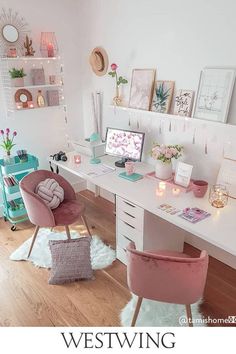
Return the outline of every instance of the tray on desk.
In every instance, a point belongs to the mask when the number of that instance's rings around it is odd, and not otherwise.
[[[172,186],[177,187],[182,191],[187,193],[191,191],[192,191],[193,184],[193,180],[191,179],[188,187],[184,187],[180,185],[175,183],[174,178],[175,174],[173,173],[171,178],[167,179],[168,180],[163,180],[155,176],[155,171],[153,171],[146,174],[145,177],[148,178],[152,179],[158,182],[164,182],[168,185]]]

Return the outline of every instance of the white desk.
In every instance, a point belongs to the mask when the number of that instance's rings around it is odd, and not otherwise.
[[[236,201],[231,199],[226,207],[222,209],[217,209],[211,206],[208,201],[208,194],[203,198],[195,198],[191,192],[187,193],[182,193],[176,197],[172,195],[171,189],[168,188],[162,197],[157,197],[155,191],[157,186],[157,182],[146,177],[136,182],[131,182],[122,178],[118,177],[118,174],[125,169],[116,168],[115,171],[108,174],[93,178],[89,176],[85,177],[84,172],[88,171],[91,167],[88,156],[82,155],[82,160],[81,164],[75,164],[73,158],[74,152],[67,154],[69,160],[65,162],[59,161],[58,162],[52,161],[59,167],[87,180],[100,187],[124,199],[129,201],[136,206],[142,208],[150,217],[150,213],[171,224],[189,233],[202,239],[228,253],[230,257],[236,257]],[[210,217],[196,224],[193,224],[184,220],[177,215],[171,215],[159,209],[158,205],[165,203],[182,210],[187,207],[197,207],[205,210],[211,213]],[[136,163],[136,172],[143,174],[147,173],[153,170],[153,166],[143,163]],[[101,162],[114,167],[114,162],[118,159],[108,156],[104,156]],[[153,239],[155,239],[155,230],[152,230],[153,234]],[[145,230],[142,237],[146,238]],[[179,235],[171,236],[174,241],[173,237],[179,237]]]

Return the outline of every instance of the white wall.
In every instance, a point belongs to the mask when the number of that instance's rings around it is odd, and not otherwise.
[[[72,138],[78,137],[83,135],[83,121],[81,116],[79,87],[80,89],[80,79],[79,68],[80,70],[79,53],[77,45],[79,39],[77,25],[78,21],[77,4],[76,0],[59,1],[53,0],[49,1],[45,0],[24,0],[20,1],[14,0],[3,0],[0,5],[6,9],[11,8],[25,18],[31,33],[33,40],[33,46],[37,53],[35,55],[40,55],[39,49],[40,45],[40,35],[42,31],[52,31],[56,33],[60,53],[64,59],[65,77],[65,95],[68,112],[68,125],[66,126],[64,120],[65,116],[62,109],[47,108],[40,110],[25,111],[16,113],[9,118],[6,117],[2,93],[0,97],[0,129],[8,127],[17,130],[18,133],[15,150],[22,148],[26,148],[29,152],[38,155],[42,167],[48,167],[46,159],[50,154],[66,148],[66,132]],[[0,156],[2,156],[2,150],[0,150]]]
[[[104,127],[111,126],[128,128],[129,114],[117,111],[115,116],[112,109],[108,107],[114,94],[114,82],[110,76],[97,77],[93,73],[88,63],[89,52],[96,46],[103,46],[108,52],[110,63],[115,62],[119,65],[118,73],[128,78],[130,84],[132,68],[157,68],[157,79],[174,80],[177,88],[197,90],[200,71],[205,66],[236,66],[236,49],[234,45],[234,35],[236,31],[235,15],[236,11],[236,4],[234,0],[210,0],[206,1],[172,0],[165,2],[158,0],[80,0],[78,4],[81,21],[79,25],[85,35],[79,41],[79,48],[81,61],[84,71],[81,78],[83,86],[82,90],[85,131],[85,137],[91,132],[91,112],[89,99],[91,91],[102,90],[104,97]],[[162,136],[158,135],[159,119],[142,113],[131,117],[132,128],[137,129],[136,122],[140,121],[140,130],[146,131],[146,153],[149,149],[153,140],[169,143],[182,143],[185,147],[185,161],[194,164],[194,177],[207,178],[210,182],[214,182],[222,158],[223,148],[227,148],[230,142],[235,140],[236,128],[228,125],[214,125],[202,122],[189,121],[184,134],[182,122],[178,122],[173,125],[175,132],[168,132],[169,120],[163,121],[166,132]],[[228,121],[236,123],[236,90],[235,90]],[[128,83],[123,92],[126,101],[128,100],[130,86]],[[196,125],[196,144],[192,145],[192,137]],[[208,144],[208,154],[203,153],[206,139]]]

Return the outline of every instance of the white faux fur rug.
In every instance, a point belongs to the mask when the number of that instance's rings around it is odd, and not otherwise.
[[[185,305],[180,305],[165,303],[144,299],[143,299],[139,314],[136,322],[136,326],[145,326],[150,327],[154,326],[161,327],[166,327],[173,326],[171,327],[188,326],[186,319]],[[121,313],[120,317],[122,326],[130,326],[136,305],[137,301],[137,297],[133,295],[132,299],[129,302],[124,308]],[[205,326],[202,320],[202,316],[199,311],[199,307],[201,300],[191,306],[193,321],[193,326]]]
[[[40,229],[30,256],[31,257],[27,258],[32,239],[32,237],[27,240],[17,249],[10,255],[10,259],[16,261],[26,260],[32,262],[36,266],[46,268],[51,268],[51,255],[48,243],[49,243],[49,240],[60,240],[67,239],[65,232],[49,231],[51,229],[43,228]],[[116,257],[115,251],[110,247],[104,244],[104,242],[97,236],[92,236],[91,247],[91,261],[93,270],[103,269],[112,264]],[[81,236],[75,231],[71,231],[71,238],[77,238]]]

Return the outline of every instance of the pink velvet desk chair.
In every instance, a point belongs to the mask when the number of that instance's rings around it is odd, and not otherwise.
[[[66,230],[67,238],[70,239],[70,235],[69,226],[81,218],[86,228],[89,235],[91,235],[86,219],[84,215],[85,205],[77,201],[75,192],[71,185],[61,176],[50,171],[44,170],[39,170],[31,173],[24,177],[20,182],[20,189],[22,196],[28,215],[30,221],[35,225],[36,225],[30,249],[28,254],[28,258],[30,256],[32,249],[40,227],[48,227],[52,228],[56,226],[64,226]],[[51,178],[56,180],[64,190],[64,201],[55,209],[50,209],[47,205],[35,192],[37,184],[47,178]]]
[[[127,248],[127,259],[128,257],[127,269],[128,285],[132,293],[137,295],[138,299],[131,326],[135,326],[136,322],[143,298],[163,302],[179,304],[184,304],[186,308],[188,323],[192,327],[192,322],[191,305],[202,298],[206,281],[208,265],[208,256],[206,251],[202,251],[199,258],[193,258],[183,253],[171,251],[146,251],[142,252],[135,249],[134,243],[130,243]]]

